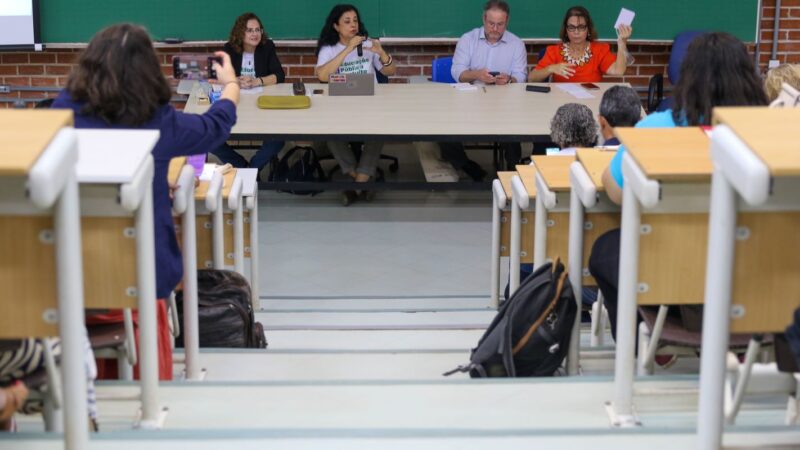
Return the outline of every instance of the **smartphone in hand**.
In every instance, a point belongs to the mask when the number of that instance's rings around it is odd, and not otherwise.
[[[173,68],[173,78],[178,79],[203,80],[216,78],[216,73],[213,67],[213,62],[217,62],[220,66],[223,62],[221,57],[210,54],[183,54],[173,56],[172,62]]]

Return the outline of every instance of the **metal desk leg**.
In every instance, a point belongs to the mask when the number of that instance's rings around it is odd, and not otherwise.
[[[233,226],[234,258],[234,270],[245,277],[244,262],[244,219],[243,215],[244,206],[242,203],[242,197],[239,197],[239,201],[237,203],[237,207],[234,211]]]
[[[533,262],[534,271],[539,269],[545,262],[547,247],[546,249],[547,235],[547,222],[548,212],[544,204],[543,196],[538,190],[537,193],[535,203],[535,216],[534,239],[534,264]]]
[[[516,291],[520,283],[520,269],[521,247],[521,210],[516,196],[512,196],[511,205],[510,244],[510,253],[509,297]]]
[[[497,309],[499,304],[500,264],[501,226],[501,211],[496,196],[493,192],[492,219],[491,262],[490,293],[490,308]]]
[[[199,360],[199,332],[197,264],[195,202],[193,196],[186,201],[186,208],[183,214],[182,224],[183,228],[182,235],[183,263],[184,267],[183,288],[183,305],[184,315],[183,334],[185,357],[185,376],[188,381],[202,380],[202,371]]]
[[[569,268],[569,277],[574,295],[576,299],[577,311],[571,335],[567,361],[567,375],[577,375],[579,370],[579,352],[580,330],[582,299],[582,273],[584,230],[584,208],[576,190],[572,188],[570,195],[569,236],[568,244]]]
[[[142,411],[139,427],[149,429],[157,428],[159,423],[158,386],[158,359],[156,298],[154,233],[152,183],[149,183],[135,216],[135,222],[137,233],[136,249],[137,253],[138,297],[140,344],[139,352]]]
[[[80,212],[78,187],[73,168],[60,197],[56,202],[54,210],[55,244],[59,313],[59,325],[62,349],[61,365],[64,400],[65,448],[69,450],[88,448],[88,429],[87,386],[84,347],[84,330],[82,254],[79,210]]]
[[[618,296],[614,392],[614,398],[612,406],[612,421],[614,426],[627,427],[638,425],[632,408],[636,328],[636,310],[638,267],[640,216],[640,204],[630,184],[626,179],[623,190],[623,198]]]
[[[224,232],[223,199],[221,194],[219,194],[216,203],[216,207],[212,213],[212,250],[213,268],[217,270],[222,270],[225,268],[224,241]]]
[[[258,228],[258,194],[257,190],[252,199],[252,207],[250,210],[250,256],[251,261],[250,265],[251,273],[251,293],[254,312],[260,310],[260,296],[259,251]]]
[[[721,170],[715,165],[712,178],[709,223],[709,230],[703,322],[699,394],[698,429],[698,449],[719,449],[721,444],[723,425],[723,390],[726,366],[725,362],[729,338],[729,322],[731,301],[736,219],[736,196],[733,188],[725,178]]]

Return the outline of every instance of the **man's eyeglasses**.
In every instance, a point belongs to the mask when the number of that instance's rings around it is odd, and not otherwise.
[[[567,31],[572,33],[577,32],[585,32],[587,29],[587,25],[581,25],[577,26],[569,25],[566,28]]]
[[[260,34],[264,31],[263,30],[262,28],[246,28],[245,31],[246,33],[255,34]]]

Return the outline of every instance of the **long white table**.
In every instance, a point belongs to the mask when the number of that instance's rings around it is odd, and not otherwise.
[[[232,132],[233,137],[239,139],[276,139],[353,140],[364,141],[397,138],[408,141],[479,140],[516,142],[535,140],[550,136],[550,121],[558,107],[567,103],[583,103],[597,115],[602,94],[616,83],[598,83],[599,90],[589,91],[593,98],[579,99],[553,84],[550,93],[526,92],[524,84],[479,87],[472,91],[459,91],[447,84],[437,83],[376,85],[375,96],[327,96],[327,86],[323,84],[306,84],[306,92],[310,94],[316,89],[323,89],[324,95],[311,95],[311,108],[296,110],[259,110],[256,104],[258,95],[243,93],[237,110],[238,120]],[[265,87],[262,95],[291,95],[292,87],[289,83]],[[209,109],[209,105],[199,105],[193,94],[186,103],[185,112],[201,113]]]

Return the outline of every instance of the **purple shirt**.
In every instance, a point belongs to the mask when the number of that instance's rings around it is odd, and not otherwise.
[[[167,175],[170,161],[173,157],[204,153],[221,145],[228,139],[231,129],[236,122],[236,106],[230,100],[221,100],[214,103],[207,112],[201,115],[187,114],[177,111],[170,105],[164,105],[157,109],[152,118],[137,129],[159,129],[160,137],[152,151],[154,162],[153,197],[155,241],[156,289],[157,298],[166,298],[181,280],[183,272],[181,254],[177,242],[171,208]],[[115,124],[110,124],[99,118],[81,113],[83,103],[74,101],[66,90],[62,90],[52,105],[53,108],[72,109],[74,113],[75,128],[128,129],[132,127]]]
[[[450,73],[458,83],[461,74],[467,70],[477,70],[486,68],[490,71],[495,71],[512,75],[515,81],[521,83],[527,80],[526,70],[527,64],[527,57],[525,45],[517,36],[507,30],[503,34],[500,40],[494,44],[489,43],[485,36],[484,28],[480,27],[472,30],[462,35],[457,44]]]

